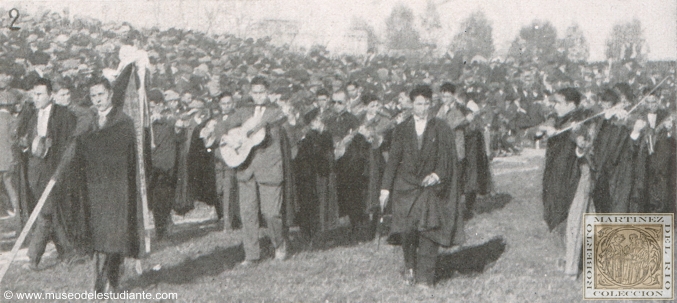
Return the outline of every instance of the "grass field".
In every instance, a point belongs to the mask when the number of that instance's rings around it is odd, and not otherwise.
[[[282,262],[267,260],[250,269],[236,266],[244,257],[239,231],[222,232],[213,221],[176,224],[169,240],[154,244],[154,251],[149,258],[143,260],[144,274],[136,274],[133,260],[127,260],[123,284],[124,289],[131,292],[177,292],[179,302],[500,302],[582,302],[582,280],[572,281],[556,270],[556,260],[563,257],[563,247],[549,232],[542,218],[541,185],[543,155],[542,151],[527,151],[518,157],[496,159],[493,164],[496,191],[503,194],[499,199],[479,201],[476,215],[466,222],[467,241],[463,246],[445,249],[442,253],[438,274],[441,280],[434,289],[428,290],[404,286],[399,273],[403,262],[400,247],[387,245],[383,239],[379,248],[375,242],[349,245],[343,227],[328,233],[324,244],[310,249],[298,239],[292,238],[291,245],[292,255],[289,260]],[[92,261],[69,268],[59,265],[35,273],[20,267],[26,262],[21,260],[11,267],[0,290],[18,292],[80,292],[92,290],[94,278]],[[43,261],[47,266],[56,262],[52,254]],[[266,254],[272,258],[273,250],[265,243]]]

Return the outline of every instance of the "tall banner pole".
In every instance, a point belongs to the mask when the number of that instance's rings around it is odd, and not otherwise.
[[[139,120],[137,124],[137,144],[138,164],[139,188],[141,196],[144,230],[144,245],[146,253],[150,253],[151,249],[150,236],[153,227],[150,225],[149,215],[147,182],[144,157],[145,137],[145,128],[147,125],[150,129],[150,123],[147,123],[146,117],[147,103],[147,96],[145,88],[145,76],[146,68],[141,63],[142,67],[137,65],[137,71],[140,79],[139,92]]]
[[[148,108],[147,104],[146,83],[146,69],[150,65],[148,54],[144,51],[130,45],[126,45],[121,47],[119,56],[121,61],[117,73],[119,74],[127,65],[133,64],[133,74],[139,77],[138,86],[136,81],[130,80],[125,93],[125,111],[134,120],[137,148],[137,172],[136,172],[138,191],[141,201],[143,226],[144,230],[143,249],[145,253],[150,253],[151,249],[151,234],[153,227],[150,222],[148,202],[147,174],[145,164],[145,159],[146,135],[145,128],[150,126],[147,113]],[[140,271],[140,267],[137,261],[137,271]]]

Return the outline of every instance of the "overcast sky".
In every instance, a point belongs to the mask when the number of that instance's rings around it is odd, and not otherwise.
[[[366,20],[381,34],[384,30],[384,21],[395,5],[403,3],[412,8],[417,17],[424,12],[428,0],[374,0],[358,1],[316,0],[186,0],[82,0],[14,1],[2,0],[0,5],[6,9],[13,5],[24,10],[33,10],[40,6],[60,11],[68,6],[72,15],[78,14],[86,15],[106,21],[128,21],[134,25],[142,27],[157,25],[162,28],[179,27],[205,30],[208,26],[206,13],[219,11],[220,16],[237,17],[248,22],[266,18],[297,20],[302,24],[302,32],[325,43],[343,34],[350,25],[350,20],[356,16]],[[494,44],[498,50],[506,49],[518,33],[520,28],[535,19],[549,20],[557,29],[558,35],[562,37],[567,27],[575,23],[579,24],[589,44],[592,61],[604,59],[605,42],[614,24],[635,18],[641,21],[650,52],[648,57],[653,60],[677,58],[677,0],[441,0],[433,0],[439,3],[438,10],[448,37],[453,36],[458,30],[460,22],[474,11],[482,10],[493,25]],[[212,25],[212,30],[232,29],[233,24],[224,20]]]

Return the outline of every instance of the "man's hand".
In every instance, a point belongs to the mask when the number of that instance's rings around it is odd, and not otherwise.
[[[645,120],[640,119],[636,121],[633,126],[633,131],[637,131],[638,132],[645,128],[647,124]]]
[[[358,128],[358,133],[362,135],[366,138],[368,138],[372,136],[371,132],[366,126],[362,125]]]
[[[591,142],[587,140],[584,136],[580,135],[576,137],[576,145],[583,150],[586,150],[591,146]]]
[[[552,126],[548,125],[542,125],[538,127],[538,130],[546,133],[547,136],[551,136],[555,134],[557,131],[557,129]]]
[[[435,173],[431,173],[430,175],[426,176],[422,182],[422,186],[426,187],[431,186],[433,186],[439,184],[440,182],[439,176]]]
[[[346,152],[346,148],[345,145],[341,144],[340,144],[334,149],[335,160],[337,160],[342,157],[345,153]]]
[[[634,123],[632,133],[631,131],[630,138],[633,140],[637,140],[639,137],[641,132],[646,126],[646,121],[639,119]]]
[[[615,110],[614,109],[614,114],[619,120],[623,120],[627,119],[629,114],[625,109],[620,108]]]
[[[389,196],[389,190],[383,190],[383,188],[380,192],[379,200],[380,202],[381,212],[383,212],[387,204],[387,203]]]

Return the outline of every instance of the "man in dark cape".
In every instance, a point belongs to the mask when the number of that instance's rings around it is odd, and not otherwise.
[[[304,122],[311,127],[299,144],[297,157],[295,159],[295,173],[300,210],[298,222],[304,236],[311,240],[317,232],[328,229],[328,221],[336,218],[331,218],[331,210],[336,211],[336,178],[334,170],[334,149],[331,135],[325,128],[319,115],[320,109],[316,107],[304,116]]]
[[[188,151],[187,160],[188,167],[187,168],[188,190],[190,200],[195,201],[200,201],[215,207],[217,215],[220,220],[223,216],[223,207],[218,198],[216,187],[215,156],[214,153],[218,145],[215,140],[209,143],[205,142],[206,138],[201,137],[201,133],[208,123],[215,123],[215,121],[209,120],[205,120],[193,129],[190,141],[190,146]]]
[[[429,118],[429,112],[433,91],[426,85],[415,87],[410,94],[414,103],[414,116],[396,127],[393,135],[389,158],[383,175],[380,199],[382,210],[391,195],[393,219],[390,232],[401,233],[405,265],[405,281],[409,286],[419,282],[424,287],[431,287],[435,282],[435,267],[439,245],[448,246],[455,242],[454,237],[458,210],[458,199],[447,199],[458,195],[449,192],[455,167],[456,152],[451,129],[445,122],[437,118]]]
[[[366,221],[365,208],[366,196],[368,184],[368,163],[370,146],[362,134],[356,133],[361,121],[347,110],[346,93],[340,90],[333,94],[332,98],[335,114],[328,119],[327,124],[328,131],[332,136],[334,143],[336,162],[337,195],[339,210],[339,216],[349,216],[353,240],[357,240],[359,228]],[[353,140],[346,141],[350,134]]]
[[[477,115],[480,115],[478,106],[472,100],[468,102],[469,108],[466,114],[466,118],[469,122],[465,129],[464,138],[465,162],[463,168],[463,192],[465,196],[466,210],[469,212],[473,210],[477,195],[485,195],[489,193],[490,189],[490,181],[491,175],[489,169],[489,162],[487,154],[485,150],[485,141],[483,133],[484,127],[483,120]]]
[[[670,135],[671,127],[667,127],[672,122],[665,120],[670,118],[667,111],[661,108],[655,95],[646,96],[646,101],[636,113],[636,120],[629,138],[634,142],[637,152],[635,160],[633,184],[631,195],[632,212],[653,213],[664,213],[671,212],[674,208],[674,203],[670,204],[670,186],[669,181],[671,174],[674,174],[674,156],[672,147],[674,140]]]
[[[656,142],[654,148],[654,153],[649,157],[647,165],[648,200],[649,204],[646,211],[652,213],[675,213],[676,202],[675,191],[677,185],[675,182],[675,163],[677,156],[677,142],[674,136],[674,118],[669,118],[671,121],[664,121],[656,136]]]
[[[604,116],[593,144],[593,163],[596,171],[595,176],[595,185],[592,193],[596,211],[600,213],[625,213],[630,212],[631,206],[630,198],[633,185],[634,163],[636,148],[630,138],[630,130],[627,124],[627,112],[623,109],[629,105],[628,97],[613,90],[607,90],[602,95],[602,103],[606,108],[615,107],[615,109],[608,110]]]
[[[590,112],[578,108],[578,104],[574,104],[576,108],[565,114],[557,117],[554,126],[550,126],[549,139],[548,137],[542,185],[543,187],[542,197],[544,208],[544,218],[550,230],[552,230],[567,219],[570,207],[576,193],[581,175],[580,166],[580,162],[585,160],[577,156],[576,151],[577,147],[576,140],[576,133],[570,130],[559,133],[555,133],[557,130],[566,128],[576,122],[581,121],[590,115]],[[575,103],[567,99],[565,103],[568,105]]]
[[[204,108],[204,102],[199,100],[195,100],[188,105],[191,109],[177,120],[176,125],[178,132],[177,138],[178,142],[177,147],[177,181],[173,208],[178,214],[183,215],[194,209],[195,193],[189,188],[193,184],[190,179],[190,174],[194,174],[195,170],[200,168],[196,168],[196,164],[203,165],[203,162],[194,164],[189,161],[189,157],[197,158],[197,152],[205,149],[193,145],[201,143],[199,139],[199,133],[201,128],[208,119],[208,110]]]
[[[90,87],[90,95],[97,111],[89,131],[78,136],[74,159],[76,164],[83,173],[87,202],[85,203],[87,224],[92,242],[91,246],[96,253],[96,261],[97,277],[94,290],[102,292],[109,286],[115,290],[119,285],[124,257],[139,258],[141,251],[143,231],[141,199],[138,198],[136,171],[137,167],[136,135],[133,120],[122,111],[124,93],[119,92],[128,86],[120,78],[129,78],[121,76],[116,83],[114,91],[106,79],[95,80]]]

